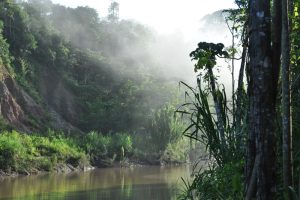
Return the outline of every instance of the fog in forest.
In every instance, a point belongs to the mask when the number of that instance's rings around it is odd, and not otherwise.
[[[150,2],[143,4],[136,2],[135,7],[131,9],[127,6],[133,4],[120,1],[79,2],[71,1],[29,0],[19,2],[21,7],[28,14],[27,18],[30,35],[25,37],[37,39],[31,42],[35,51],[25,67],[26,62],[20,58],[20,69],[33,68],[18,74],[22,83],[37,90],[31,93],[41,93],[47,105],[53,106],[53,110],[66,121],[85,131],[113,132],[120,131],[140,132],[147,131],[155,117],[165,105],[172,105],[173,109],[180,104],[185,91],[179,91],[178,83],[182,81],[195,87],[198,73],[194,73],[194,64],[189,55],[197,46],[198,42],[205,42],[224,43],[226,48],[230,47],[232,38],[226,20],[227,14],[220,9],[230,8],[231,4],[224,1],[216,6],[209,2],[200,4],[193,1],[186,3],[177,2],[173,4]],[[230,61],[219,59],[217,65],[214,69],[218,84],[224,84],[227,92],[231,93]],[[39,60],[39,65],[49,67],[43,70],[35,69],[35,64],[29,64],[33,60]],[[50,86],[46,83],[54,80],[61,85],[55,86]],[[39,72],[32,75],[35,79],[26,75],[27,71]],[[152,9],[153,18],[149,17],[149,9]],[[51,93],[57,97],[52,100]],[[201,5],[198,12],[195,7]],[[238,73],[237,66],[234,74]],[[36,85],[37,80],[42,80]],[[10,34],[9,28],[6,34]]]
[[[148,32],[137,32],[133,34],[145,34],[142,44],[131,44],[123,49],[120,57],[126,57],[131,58],[141,65],[149,65],[144,62],[150,60],[155,67],[149,70],[156,70],[168,80],[177,82],[182,81],[189,83],[193,83],[196,79],[196,75],[193,70],[193,64],[189,56],[190,52],[194,50],[197,46],[198,42],[206,41],[207,42],[224,43],[227,48],[231,45],[231,38],[230,33],[225,21],[226,14],[222,13],[218,8],[230,8],[234,6],[231,1],[223,1],[214,7],[209,1],[201,2],[201,7],[198,12],[193,14],[185,13],[185,9],[200,5],[194,1],[182,3],[177,2],[168,5],[169,1],[163,2],[152,1],[147,3],[143,2],[135,2],[118,1],[119,5],[120,21],[130,21],[144,27]],[[53,3],[56,3],[74,8],[78,6],[94,6],[98,13],[101,20],[106,20],[108,13],[108,8],[111,1],[100,1],[97,3],[90,1],[58,1],[54,0]],[[82,38],[77,30],[82,29],[82,34],[90,34],[77,25],[72,23],[72,29],[64,29],[68,33],[76,33],[77,37],[73,42],[77,42],[84,43],[85,41],[78,38]],[[229,73],[227,69],[228,64],[221,60],[222,69],[220,73],[225,73],[224,84],[229,77]],[[150,9],[154,9],[152,19],[146,14],[140,14],[148,11],[146,5]],[[184,20],[192,15],[194,18],[188,20]],[[122,37],[121,31],[119,36]],[[142,18],[134,18],[140,16]],[[136,7],[129,7],[134,5]]]

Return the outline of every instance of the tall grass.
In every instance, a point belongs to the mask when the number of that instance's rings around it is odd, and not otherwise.
[[[213,107],[210,103],[211,99],[210,92],[208,89],[203,89],[200,80],[198,79],[196,88],[193,88],[185,83],[181,82],[187,89],[186,95],[186,102],[180,106],[177,110],[177,112],[188,118],[189,124],[183,132],[184,135],[190,138],[200,142],[204,144],[210,154],[220,167],[226,163],[230,162],[235,159],[239,161],[242,157],[243,153],[240,149],[241,143],[236,141],[245,141],[242,135],[237,133],[234,126],[231,121],[230,122],[232,113],[228,105],[226,94],[224,89],[218,92],[219,97],[222,101],[221,102],[222,107],[221,112],[224,124],[225,138],[227,142],[223,143],[221,137],[217,124],[216,115],[214,111]]]
[[[177,112],[189,119],[189,124],[183,132],[185,136],[195,140],[204,144],[211,158],[210,168],[199,171],[194,173],[195,177],[192,183],[186,183],[186,187],[179,199],[243,199],[243,158],[244,152],[243,148],[245,140],[245,132],[240,132],[246,128],[244,127],[235,127],[232,121],[232,111],[228,105],[230,105],[226,97],[225,90],[218,90],[219,99],[221,100],[221,114],[223,119],[224,125],[225,142],[223,142],[220,134],[213,106],[211,104],[211,91],[202,87],[200,79],[198,79],[196,89],[190,86],[185,83],[181,82],[187,89],[186,93],[186,102],[179,107]],[[242,117],[246,117],[245,113]]]

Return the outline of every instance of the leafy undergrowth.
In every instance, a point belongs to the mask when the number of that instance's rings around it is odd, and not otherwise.
[[[26,174],[41,171],[52,171],[58,166],[62,164],[67,164],[77,168],[82,168],[90,163],[95,166],[102,167],[110,166],[116,161],[132,160],[137,161],[147,161],[154,164],[159,160],[164,159],[170,162],[175,161],[180,161],[184,162],[186,160],[187,142],[182,140],[177,140],[173,143],[167,143],[164,150],[157,151],[152,148],[151,152],[140,148],[141,144],[137,146],[137,137],[141,142],[143,138],[143,146],[151,147],[151,145],[146,145],[149,141],[145,138],[127,133],[103,134],[95,132],[91,132],[85,135],[79,135],[72,137],[67,137],[62,133],[50,131],[43,136],[35,134],[26,134],[15,131],[4,131],[0,133],[0,170],[9,173],[16,172],[22,174]],[[177,150],[182,147],[181,151]]]
[[[185,182],[186,189],[183,191],[178,199],[186,200],[205,199],[220,199],[220,200],[224,199],[229,200],[242,199],[244,198],[243,193],[244,186],[243,185],[243,162],[238,162],[236,163],[227,163],[224,167],[214,166],[210,166],[210,168],[204,170],[200,170],[200,171],[194,174],[194,178],[193,183]]]
[[[95,166],[100,166],[100,167],[112,165],[113,161],[123,161],[128,159],[134,162],[138,162],[150,164],[160,164],[159,160],[160,161],[168,163],[179,162],[184,163],[187,159],[187,154],[189,146],[186,138],[178,138],[174,141],[166,143],[164,147],[160,149],[155,148],[152,142],[151,134],[146,135],[146,136],[138,134],[131,134],[124,132],[112,134],[107,134],[107,135],[92,131],[86,135],[82,138],[75,139],[79,145],[86,153],[90,158],[91,164]]]
[[[78,144],[86,153],[90,158],[92,165],[103,167],[104,166],[110,166],[115,160],[121,161],[127,158],[132,156],[132,152],[133,148],[132,139],[131,135],[127,133],[118,133],[105,135],[97,132],[92,131],[84,136],[83,139],[81,138],[76,139]]]
[[[9,132],[5,131],[0,134],[0,168],[4,171],[9,173],[14,172],[21,173],[35,171],[49,171],[53,170],[56,165],[61,164],[69,164],[75,167],[88,163],[87,158],[83,150],[79,149],[73,141],[67,138],[58,135],[56,136],[42,137],[44,136],[31,135],[23,134],[16,131]]]

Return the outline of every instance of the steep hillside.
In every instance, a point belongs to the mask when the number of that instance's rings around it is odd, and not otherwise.
[[[87,7],[69,8],[53,4],[49,1],[30,1],[17,4],[9,0],[0,2],[0,21],[2,53],[1,108],[1,115],[8,124],[23,131],[41,131],[49,128],[68,131],[87,132],[93,130],[106,133],[110,132],[143,130],[148,126],[156,111],[170,101],[175,96],[174,83],[163,77],[159,68],[147,49],[153,38],[153,33],[143,26],[132,21],[112,21],[99,18],[95,10]]]
[[[13,78],[9,76],[4,67],[2,65],[2,76],[0,82],[0,112],[2,117],[11,125],[16,128],[29,132],[44,126],[46,121],[44,109],[39,105],[15,82]]]

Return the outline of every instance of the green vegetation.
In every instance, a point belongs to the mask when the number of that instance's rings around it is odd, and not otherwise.
[[[148,133],[137,133],[133,134],[125,133],[113,133],[103,134],[93,131],[86,134],[77,134],[67,135],[61,132],[57,132],[48,130],[45,134],[27,134],[14,131],[11,132],[7,131],[0,133],[0,169],[9,173],[13,172],[22,173],[34,173],[40,171],[53,171],[60,165],[64,165],[68,164],[73,167],[82,169],[90,163],[94,166],[103,167],[111,166],[115,163],[126,161],[129,165],[131,161],[144,164],[156,164],[178,162],[182,163],[186,162],[189,145],[187,138],[183,139],[181,135],[184,126],[179,117],[174,116],[174,107],[167,106],[158,110],[151,124],[151,128],[147,129]],[[1,125],[4,129],[8,128],[5,124]]]
[[[3,31],[3,22],[0,20],[0,53],[0,77],[2,80],[5,73],[3,66],[6,66],[7,68],[7,69],[11,70],[11,60],[9,52],[9,46],[4,37],[3,36],[2,29]]]
[[[134,156],[139,160],[145,161],[150,163],[155,162],[173,162],[171,161],[185,162],[187,159],[187,153],[189,149],[189,144],[187,139],[182,138],[182,132],[184,129],[184,124],[179,116],[175,115],[174,116],[175,108],[169,105],[167,105],[161,109],[156,112],[154,117],[151,123],[147,129],[146,129],[144,134],[136,133],[133,139],[133,143],[136,148],[134,151]]]
[[[0,170],[17,172],[37,170],[51,171],[60,164],[69,164],[75,167],[89,162],[93,165],[100,166],[110,165],[115,161],[122,161],[133,160],[137,162],[156,163],[176,161],[183,162],[187,159],[187,155],[189,143],[181,137],[184,125],[174,113],[176,104],[171,105],[177,98],[177,86],[172,82],[172,78],[164,75],[164,70],[150,52],[150,45],[156,35],[150,29],[136,22],[125,20],[120,20],[110,14],[108,19],[99,17],[95,9],[87,7],[68,8],[45,0],[38,1],[34,0],[23,1],[5,0],[0,2],[0,65],[1,83],[3,87],[1,95],[5,96],[4,109],[1,120],[1,161]],[[5,130],[18,130],[21,132],[10,131],[5,133]],[[49,131],[54,129],[53,133],[41,134]],[[109,9],[118,9],[115,5]]]
[[[209,168],[195,172],[193,183],[187,183],[181,199],[292,199],[300,196],[299,167],[300,160],[299,153],[300,85],[299,58],[299,0],[295,0],[289,6],[287,0],[236,0],[237,8],[223,11],[231,35],[232,45],[226,48],[223,44],[200,42],[190,56],[195,63],[194,70],[199,73],[197,77],[197,85],[193,87],[181,82],[186,87],[185,102],[175,111],[178,106],[178,97],[171,73],[158,63],[151,52],[151,44],[156,35],[148,28],[138,23],[127,20],[120,20],[118,14],[119,6],[117,2],[111,2],[108,18],[100,18],[95,9],[87,7],[69,8],[54,4],[48,0],[30,0],[26,1],[2,0],[0,4],[0,94],[1,100],[0,133],[0,169],[9,172],[29,173],[36,170],[51,171],[60,165],[70,165],[74,167],[82,167],[90,162],[94,166],[108,166],[117,161],[122,165],[131,161],[152,164],[179,162],[185,162],[193,142],[204,144],[211,160]],[[219,58],[230,63],[231,83],[231,95],[227,91],[216,75]],[[241,60],[239,76],[235,77],[235,60]],[[219,17],[224,15],[217,11]],[[187,137],[182,139],[182,133]],[[278,90],[280,83],[282,89]]]
[[[187,153],[189,149],[189,144],[187,138],[183,139],[181,135],[184,126],[179,117],[174,116],[174,108],[170,106],[166,106],[156,112],[156,114],[151,124],[151,128],[145,129],[146,133],[141,132],[132,134],[119,132],[119,133],[102,134],[93,131],[87,134],[83,138],[79,138],[77,144],[90,156],[92,164],[100,166],[106,165],[111,165],[113,161],[122,161],[125,159],[129,159],[135,162],[141,162],[147,164],[158,164],[164,162],[168,163],[177,162],[186,162],[187,158]]]
[[[50,113],[49,117],[56,118],[50,114],[55,112],[61,116],[63,120],[71,124],[82,131],[87,132],[93,131],[102,132],[135,132],[148,126],[155,111],[175,98],[176,86],[163,76],[162,70],[157,65],[149,49],[154,34],[144,26],[134,22],[124,20],[111,22],[104,18],[100,19],[95,9],[86,7],[70,8],[54,4],[49,1],[28,1],[18,4],[14,1],[7,0],[0,2],[0,28],[2,35],[0,39],[2,65],[9,71],[9,75],[14,78],[17,82],[38,104],[42,106],[46,113]],[[51,123],[44,128],[52,128]],[[38,118],[42,117],[33,115],[32,118]],[[42,127],[41,123],[36,126]]]
[[[221,132],[218,126],[218,121],[213,110],[215,106],[211,105],[211,92],[208,85],[207,87],[203,87],[204,83],[209,82],[209,79],[202,81],[199,77],[197,87],[193,88],[186,84],[182,83],[187,89],[186,96],[187,94],[186,102],[182,106],[178,108],[177,112],[185,115],[189,119],[190,123],[183,132],[185,136],[205,145],[207,151],[211,160],[208,168],[201,168],[201,170],[194,172],[194,178],[192,182],[193,183],[185,182],[186,186],[184,192],[180,195],[180,199],[196,199],[200,196],[200,199],[243,199],[243,192],[244,188],[243,183],[244,150],[243,147],[245,144],[245,135],[244,135],[236,130],[245,130],[245,125],[241,123],[241,127],[235,127],[232,123],[232,116],[226,96],[225,90],[221,91],[217,90],[218,98],[222,104],[220,112],[224,123],[224,132]]]
[[[112,165],[112,162],[116,159],[121,161],[127,157],[127,158],[132,155],[132,148],[133,150],[132,142],[132,138],[130,134],[124,133],[118,133],[111,135],[104,135],[100,133],[95,132],[91,132],[84,136],[84,141],[78,141],[78,145],[80,145],[90,157],[92,164],[98,166]]]
[[[244,164],[245,163],[227,163],[224,167],[212,166],[208,169],[199,172],[195,172],[193,183],[185,182],[185,190],[179,197],[179,199],[198,199],[196,198],[205,199],[226,199],[228,200],[243,199],[243,181],[241,178],[242,171],[241,170]]]
[[[75,143],[70,139],[59,136],[54,136],[46,137],[35,135],[30,135],[22,134],[13,130],[12,132],[2,132],[0,135],[0,169],[1,169],[7,172],[11,172],[28,173],[36,171],[50,171],[54,169],[58,164],[70,164],[75,167],[83,166],[87,164],[88,159],[83,151],[77,147]]]
[[[113,133],[103,134],[93,131],[86,134],[75,134],[68,136],[61,132],[57,132],[48,130],[43,136],[36,134],[26,134],[15,131],[10,132],[6,131],[0,133],[0,169],[6,172],[31,173],[39,171],[52,171],[60,165],[70,164],[73,167],[82,169],[90,163],[94,166],[103,167],[111,166],[115,163],[130,162],[130,161],[147,164],[156,164],[177,162],[186,162],[189,148],[189,144],[187,139],[182,139],[181,135],[184,125],[180,122],[179,117],[174,116],[174,107],[167,106],[157,111],[153,120],[147,133],[137,133],[133,134],[125,133]]]
[[[82,169],[90,163],[94,166],[105,167],[113,165],[114,162],[123,161],[129,159],[138,162],[147,162],[147,164],[158,164],[159,160],[167,162],[178,161],[185,162],[186,156],[187,144],[178,138],[172,140],[163,141],[164,146],[154,147],[150,145],[143,145],[147,142],[153,141],[156,134],[151,135],[145,140],[137,135],[125,133],[119,133],[104,135],[100,133],[94,132],[79,136],[66,136],[60,132],[49,131],[43,136],[36,134],[29,135],[15,131],[10,132],[6,131],[0,133],[0,169],[9,173],[13,172],[24,173],[33,173],[39,171],[52,171],[61,164],[68,164],[73,167]],[[174,132],[164,133],[171,138]],[[143,147],[149,148],[148,152]],[[139,154],[143,151],[143,155]],[[181,147],[182,149],[178,152]]]

